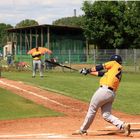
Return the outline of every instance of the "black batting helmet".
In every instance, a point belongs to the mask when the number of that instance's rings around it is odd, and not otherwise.
[[[115,61],[119,63],[120,64],[122,64],[122,60],[121,56],[117,55],[113,55],[110,57],[110,61]]]

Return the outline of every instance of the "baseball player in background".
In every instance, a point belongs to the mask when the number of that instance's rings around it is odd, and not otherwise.
[[[131,132],[130,128],[130,124],[127,123],[114,116],[111,114],[112,104],[115,98],[116,94],[115,94],[121,80],[122,74],[122,60],[121,56],[117,55],[113,55],[107,63],[101,64],[89,69],[84,68],[80,70],[80,73],[85,75],[89,74],[102,77],[100,80],[100,86],[96,91],[91,100],[87,114],[83,123],[80,128],[81,129],[76,131],[72,134],[74,135],[78,135],[87,134],[87,131],[90,126],[92,123],[95,117],[96,113],[99,108],[101,108],[102,115],[105,121],[106,121],[116,126],[118,129],[123,130],[124,130],[124,134],[127,136],[129,136]],[[101,71],[104,70],[106,71]]]
[[[41,56],[42,54],[40,50],[39,52],[39,47],[36,47],[36,50],[32,53],[33,63],[33,72],[32,76],[34,79],[36,72],[36,68],[38,67],[40,73],[40,77],[43,77],[42,66]]]

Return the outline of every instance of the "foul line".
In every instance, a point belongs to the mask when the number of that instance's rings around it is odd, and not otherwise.
[[[44,134],[46,133],[43,133],[39,134],[24,134],[10,135],[0,135],[0,138],[17,138],[22,137],[20,138],[25,137],[40,137],[41,139],[42,136],[46,136],[48,138],[68,138],[68,136],[64,135],[56,134],[52,133],[48,133]]]
[[[66,108],[69,108],[74,110],[79,111],[79,109],[76,109],[71,107],[67,105],[61,104],[61,103],[54,100],[48,98],[41,95],[39,95],[33,92],[25,90],[26,89],[23,89],[11,84],[9,84],[1,80],[0,79],[0,83],[7,86],[14,88],[18,90],[23,91],[31,95],[38,97],[42,99],[47,100],[51,102]]]
[[[140,125],[140,122],[132,122],[128,124],[136,125]],[[115,128],[115,126],[113,126],[109,125],[111,126],[106,126],[106,128]]]
[[[129,123],[132,124],[137,124],[135,125],[140,124],[140,122],[137,122],[133,123]]]

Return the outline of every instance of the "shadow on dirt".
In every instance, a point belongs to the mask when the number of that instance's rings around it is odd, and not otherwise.
[[[99,130],[97,131],[102,133],[94,135],[97,136],[101,136],[114,135],[118,135],[123,136],[124,131],[122,130]],[[140,128],[137,128],[133,129],[132,127],[130,136],[128,137],[132,137],[131,134],[133,134],[140,133]]]

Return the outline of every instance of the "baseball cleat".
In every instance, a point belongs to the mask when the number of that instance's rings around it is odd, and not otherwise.
[[[129,136],[131,133],[131,128],[130,130],[131,126],[131,125],[127,123],[125,123],[123,128],[124,130],[124,132],[125,136]]]
[[[85,130],[78,130],[73,133],[71,134],[74,135],[85,135],[83,134],[87,135],[87,131]]]

